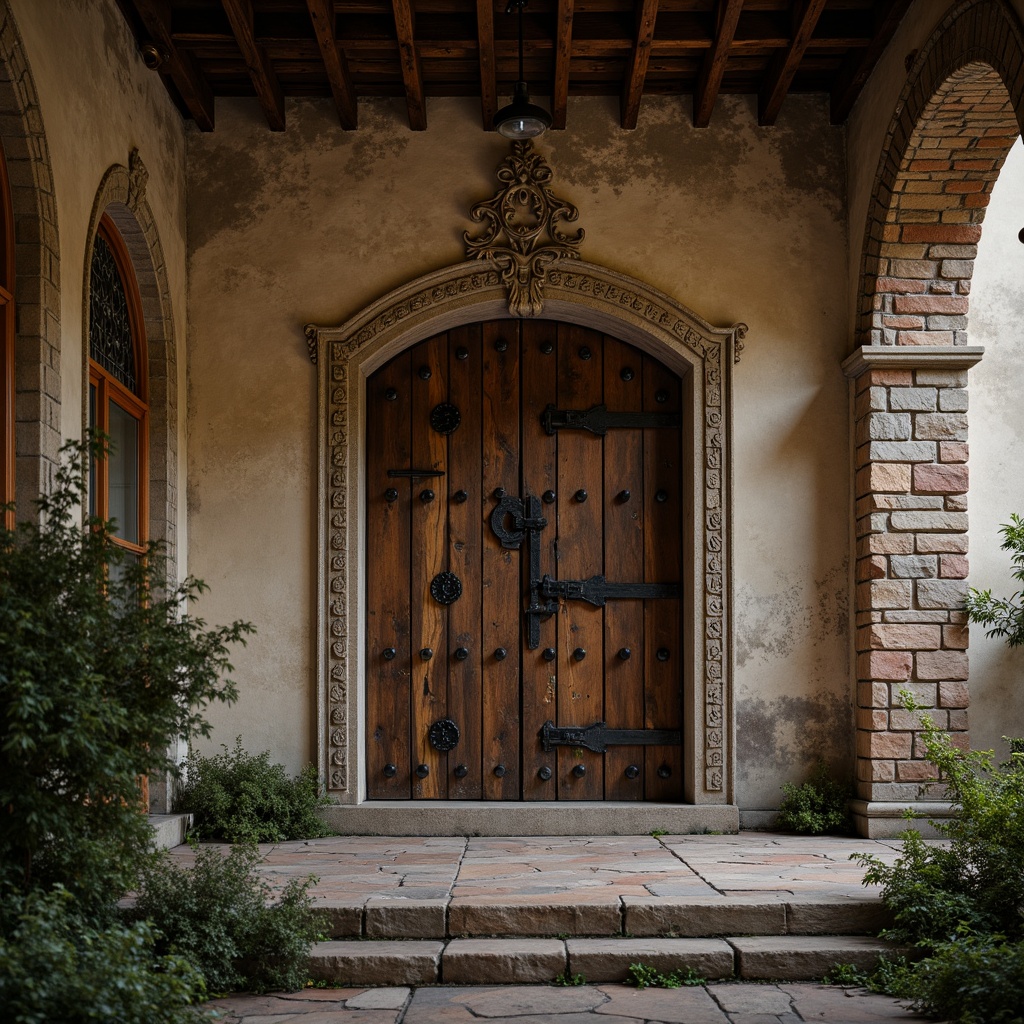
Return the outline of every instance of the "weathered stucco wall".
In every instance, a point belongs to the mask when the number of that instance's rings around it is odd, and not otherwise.
[[[1018,139],[1004,165],[992,195],[975,264],[969,326],[971,344],[985,345],[985,356],[970,376],[971,478],[970,583],[979,589],[992,589],[995,596],[1008,597],[1022,588],[1010,576],[1009,554],[999,549],[999,528],[1013,512],[1024,515],[1024,488],[1021,469],[1022,439],[1024,435],[1024,360],[1024,247],[1016,236],[1024,225],[1024,147]],[[971,627],[970,659],[971,707],[970,717],[972,745],[977,749],[996,749],[1005,754],[1004,736],[1024,738],[1024,650],[1008,648],[1001,639],[988,639],[980,626]]]
[[[9,0],[35,83],[51,161],[60,247],[61,391],[61,434],[73,438],[81,437],[83,409],[83,289],[87,239],[94,200],[105,172],[114,164],[127,165],[130,148],[137,147],[150,175],[146,196],[154,216],[165,259],[178,352],[179,393],[183,395],[185,376],[184,342],[186,318],[185,235],[185,151],[183,123],[157,75],[144,67],[131,34],[113,0]],[[178,502],[179,571],[184,572],[186,544],[184,502]],[[185,480],[184,416],[179,417],[179,487]]]
[[[585,258],[652,283],[716,324],[745,320],[751,329],[736,377],[736,502],[735,535],[738,800],[746,808],[776,807],[781,781],[801,778],[816,758],[852,757],[847,637],[848,469],[846,384],[838,367],[847,343],[845,181],[842,131],[830,128],[824,100],[791,97],[776,129],[758,129],[752,101],[722,97],[709,130],[696,131],[679,100],[645,99],[637,132],[622,133],[610,100],[573,100],[567,132],[548,134],[539,144],[555,171],[555,191],[580,206]],[[326,102],[288,102],[288,132],[269,134],[254,103],[218,101],[216,133],[189,133],[189,365],[190,567],[214,586],[205,611],[213,620],[247,616],[260,632],[236,659],[242,699],[230,712],[215,710],[215,745],[237,735],[296,769],[315,751],[315,385],[300,326],[305,322],[338,323],[398,284],[462,258],[461,237],[471,204],[492,194],[506,143],[480,131],[476,102],[430,100],[428,132],[409,133],[399,102],[361,102],[359,131],[345,135]]]

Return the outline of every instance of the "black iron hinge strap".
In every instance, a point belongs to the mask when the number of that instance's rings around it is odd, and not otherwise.
[[[559,746],[579,747],[598,753],[605,753],[608,746],[677,746],[681,745],[681,732],[673,730],[639,729],[608,729],[606,722],[598,722],[586,727],[556,727],[550,719],[544,724],[539,733],[544,751],[549,752]]]
[[[583,600],[597,607],[603,607],[608,599],[661,599],[676,598],[680,596],[680,588],[678,583],[652,583],[610,582],[602,575],[596,575],[584,580],[557,580],[545,574],[539,582],[539,596],[548,599]]]
[[[561,429],[585,430],[603,437],[609,429],[648,428],[678,428],[682,425],[679,413],[638,412],[609,412],[604,404],[596,405],[586,410],[559,409],[549,403],[541,415],[542,426],[547,434],[552,435]]]

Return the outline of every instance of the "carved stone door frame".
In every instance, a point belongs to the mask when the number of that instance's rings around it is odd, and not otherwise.
[[[437,333],[467,323],[511,317],[500,274],[489,266],[466,262],[431,273],[393,291],[338,327],[306,327],[310,356],[318,366],[319,481],[317,662],[318,670],[318,764],[332,799],[340,805],[329,817],[339,831],[437,831],[443,819],[443,830],[565,832],[565,804],[446,804],[443,814],[423,804],[366,802],[364,713],[365,709],[365,398],[367,377],[402,350]],[[684,804],[676,806],[587,804],[583,831],[628,832],[653,828],[736,828],[738,813],[733,803],[733,750],[731,582],[731,376],[746,327],[715,328],[673,299],[638,281],[581,260],[554,260],[546,274],[543,316],[604,331],[649,353],[681,376],[684,399],[684,473],[691,473],[693,505],[680,524],[684,561]],[[549,817],[553,807],[562,808],[557,819]]]

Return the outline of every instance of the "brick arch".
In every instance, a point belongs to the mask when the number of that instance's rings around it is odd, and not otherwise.
[[[51,488],[61,440],[60,423],[61,386],[60,373],[60,259],[56,204],[48,146],[33,76],[25,55],[25,48],[7,0],[0,0],[0,135],[10,180],[15,232],[15,298],[17,310],[15,346],[15,421],[16,467],[15,495],[18,519],[32,517],[32,500]]]
[[[172,579],[177,571],[177,453],[178,409],[176,343],[165,260],[153,213],[144,195],[148,174],[135,149],[128,157],[128,166],[115,164],[105,173],[93,203],[83,267],[83,296],[89,296],[89,278],[97,227],[102,216],[107,213],[120,232],[132,262],[140,292],[146,337],[150,430],[149,487],[150,505],[150,538],[164,543]],[[83,301],[83,348],[82,355],[83,395],[88,393],[89,302]],[[83,430],[89,410],[83,408]]]
[[[869,211],[864,249],[859,330],[863,345],[965,344],[971,273],[989,195],[1007,154],[1019,134],[1024,107],[1024,33],[1014,11],[1001,0],[969,0],[952,8],[915,59],[886,136]]]
[[[857,775],[858,799],[853,808],[860,830],[873,837],[893,835],[905,827],[901,815],[906,806],[921,805],[919,813],[935,819],[949,813],[932,767],[924,760],[918,717],[901,708],[898,693],[906,687],[957,746],[968,746],[969,669],[968,634],[963,606],[968,576],[968,371],[982,354],[967,344],[967,318],[973,265],[990,191],[1018,132],[1024,105],[1024,33],[1016,16],[1003,0],[966,0],[950,9],[914,62],[885,140],[869,213],[863,257],[858,333],[861,345],[843,365],[854,382],[856,583]]]

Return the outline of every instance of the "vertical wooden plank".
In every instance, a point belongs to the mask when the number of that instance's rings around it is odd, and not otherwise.
[[[447,569],[447,477],[426,477],[412,480],[411,494],[412,540],[411,603],[412,611],[411,658],[413,797],[438,799],[447,797],[447,755],[436,750],[427,740],[431,724],[447,715],[447,609],[430,595],[430,585],[437,574]],[[447,438],[430,427],[430,410],[447,399],[447,334],[439,334],[411,350],[412,468],[430,468],[446,471]],[[425,778],[416,777],[416,768],[423,763],[430,771]],[[433,654],[428,658],[423,655],[428,650]]]
[[[644,431],[645,576],[647,582],[681,582],[681,528],[682,500],[681,429],[648,429]],[[677,599],[652,599],[645,601],[645,724],[648,729],[682,729],[682,676],[684,660],[682,647],[681,602]],[[682,747],[647,747],[645,793],[648,800],[679,801],[683,798]],[[679,412],[681,408],[681,387],[679,379],[654,359],[644,357],[644,408],[652,412]],[[666,778],[659,775],[659,771],[670,773]]]
[[[387,478],[387,469],[410,467],[411,411],[409,353],[403,353],[372,376],[367,384],[367,438],[366,561],[370,570],[366,575],[367,755],[367,794],[373,798],[409,799],[411,792],[410,713],[410,481]],[[390,778],[384,774],[385,765],[394,765],[398,772]],[[385,493],[392,487],[399,495],[389,502]],[[392,648],[396,655],[389,659],[384,654]]]
[[[541,421],[545,407],[557,401],[556,324],[548,321],[524,321],[522,327],[521,385],[522,391],[522,496],[532,495],[541,499],[541,513],[549,524],[532,538],[540,551],[540,572],[556,576],[556,504],[543,502],[543,493],[557,489],[557,438],[544,432]],[[546,720],[557,720],[556,695],[558,662],[544,659],[545,649],[555,650],[557,641],[556,616],[540,623],[540,642],[537,650],[527,650],[525,622],[522,634],[522,716],[523,798],[527,800],[553,800],[556,796],[556,754],[543,752],[538,734]],[[522,565],[522,590],[525,602],[530,582],[529,556],[524,544],[520,557]],[[549,779],[542,779],[538,773],[546,766],[552,773]]]
[[[449,607],[448,648],[444,653],[449,665],[448,713],[460,729],[459,745],[448,756],[448,791],[451,799],[481,799],[482,660],[481,559],[483,508],[481,473],[482,370],[481,327],[478,323],[449,332],[449,401],[460,410],[461,423],[448,439],[448,462],[449,568],[462,580],[462,597]],[[465,659],[456,658],[455,651],[461,648],[469,652]],[[461,778],[456,774],[459,764],[469,771]]]
[[[605,572],[608,580],[616,582],[641,582],[644,578],[643,432],[639,429],[609,430],[604,443]],[[604,717],[611,729],[644,729],[644,610],[642,600],[613,600],[605,607],[604,686]],[[604,340],[604,401],[610,411],[639,412],[643,409],[643,355],[634,348],[607,336]],[[645,752],[642,747],[612,746],[605,755],[605,798],[609,800],[643,800]],[[640,770],[632,779],[626,773],[630,765]],[[621,658],[619,652],[628,652],[628,658]]]
[[[563,430],[558,433],[558,578],[582,580],[603,572],[603,478],[602,439],[586,431]],[[603,610],[582,601],[567,601],[558,614],[557,724],[561,726],[588,726],[603,719]],[[558,408],[563,409],[586,409],[602,402],[602,335],[584,328],[562,324],[558,327]],[[558,751],[558,799],[601,799],[603,795],[603,755],[562,746]],[[573,773],[581,765],[586,773],[580,778]],[[577,650],[586,652],[581,661],[573,655]]]
[[[482,585],[483,589],[483,696],[482,775],[484,799],[520,799],[519,713],[520,709],[520,640],[521,608],[519,554],[502,548],[490,528],[483,531]],[[482,472],[484,513],[486,519],[497,502],[494,493],[499,487],[511,495],[519,492],[519,324],[515,321],[500,321],[484,324],[482,344],[483,374]],[[494,654],[499,648],[506,653],[503,659]]]

